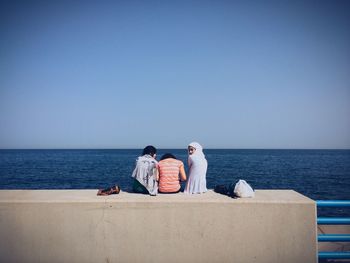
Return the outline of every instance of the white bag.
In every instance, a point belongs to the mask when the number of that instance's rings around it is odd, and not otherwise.
[[[236,196],[245,198],[250,197],[254,197],[255,195],[254,191],[250,185],[244,180],[239,180],[236,184],[234,190],[234,192]]]

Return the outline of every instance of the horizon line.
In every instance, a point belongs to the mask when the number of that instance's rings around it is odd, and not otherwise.
[[[216,148],[211,147],[207,148],[202,149],[204,150],[350,150],[350,148]],[[144,148],[138,148],[130,147],[132,148],[127,148],[121,147],[123,148],[0,148],[0,150],[141,150]],[[157,148],[157,150],[187,150],[187,148],[180,148],[164,147],[160,147],[162,148]]]

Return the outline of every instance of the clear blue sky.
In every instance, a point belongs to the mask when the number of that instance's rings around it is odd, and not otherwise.
[[[161,148],[183,148],[193,140],[199,141],[206,148],[350,148],[350,1],[99,1],[0,1],[0,148],[142,148],[149,143]]]

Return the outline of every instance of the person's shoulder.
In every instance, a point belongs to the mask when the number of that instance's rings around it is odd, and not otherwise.
[[[206,159],[202,156],[193,154],[189,156],[189,160],[193,161],[194,162],[200,162],[205,160]]]
[[[151,156],[147,155],[142,155],[144,156],[139,156],[137,159],[138,162],[149,162],[158,164],[158,161]]]
[[[158,165],[172,165],[170,164],[174,163],[174,161],[178,161],[176,159],[168,158],[166,159],[160,160],[158,163]]]
[[[184,164],[183,163],[181,160],[177,160],[176,158],[175,162],[180,166]]]

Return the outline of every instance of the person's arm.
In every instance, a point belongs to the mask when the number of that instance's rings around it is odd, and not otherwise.
[[[159,165],[158,164],[155,172],[156,174],[156,181],[159,181],[159,177],[160,171]]]
[[[188,168],[190,169],[192,165],[192,158],[191,154],[188,158]]]
[[[180,180],[182,181],[186,181],[187,179],[184,167],[183,163],[180,167],[179,171],[180,175]]]

